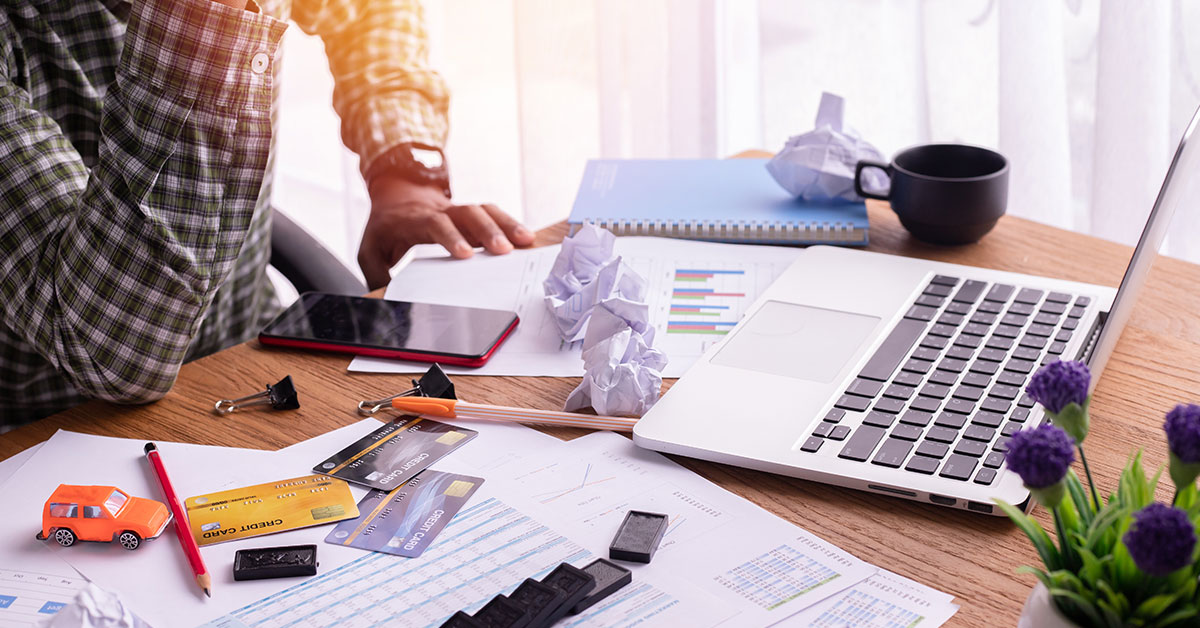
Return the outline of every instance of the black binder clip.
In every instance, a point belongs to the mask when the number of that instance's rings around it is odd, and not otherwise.
[[[360,414],[367,416],[373,415],[385,407],[390,407],[392,400],[399,397],[412,396],[434,397],[449,399],[457,399],[454,385],[438,364],[433,364],[419,380],[411,380],[414,387],[383,399],[361,401],[358,405],[358,410]]]
[[[273,386],[267,384],[265,392],[257,393],[234,399],[225,399],[217,401],[214,407],[214,413],[224,415],[249,406],[269,404],[274,410],[285,410],[299,408],[298,394],[289,375]]]

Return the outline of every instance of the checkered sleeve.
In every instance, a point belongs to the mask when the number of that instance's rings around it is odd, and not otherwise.
[[[12,59],[0,60],[0,196],[0,317],[13,332],[38,351],[83,395],[121,402],[142,402],[160,397],[170,388],[215,292],[230,273],[251,223],[270,147],[271,62],[285,26],[272,18],[203,0],[135,0],[115,81],[104,95],[97,162],[89,169],[53,119],[33,108],[30,92],[6,75]]]
[[[444,79],[429,66],[428,35],[424,22],[423,8],[419,0],[295,0],[292,17],[306,32],[318,34],[324,41],[335,82],[334,106],[341,118],[343,142],[360,156],[360,169],[365,173],[373,161],[395,145],[408,142],[443,148],[446,139],[449,96]]]

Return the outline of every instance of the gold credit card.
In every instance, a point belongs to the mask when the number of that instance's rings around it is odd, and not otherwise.
[[[200,546],[357,518],[359,511],[347,482],[324,475],[310,475],[297,478],[192,497],[185,500],[184,504],[192,534]]]

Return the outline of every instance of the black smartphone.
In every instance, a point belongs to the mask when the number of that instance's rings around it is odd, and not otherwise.
[[[514,312],[476,308],[416,303],[308,292],[272,321],[258,336],[262,344],[341,352],[361,355],[472,367],[483,366],[517,326],[519,319]]]

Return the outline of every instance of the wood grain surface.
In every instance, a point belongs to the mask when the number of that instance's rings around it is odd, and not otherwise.
[[[111,436],[269,449],[289,445],[358,420],[356,402],[385,396],[409,387],[409,376],[347,373],[348,357],[263,347],[252,341],[183,366],[174,390],[155,404],[129,408],[94,401],[0,436],[0,458],[8,457],[64,429]],[[677,461],[713,481],[870,562],[953,594],[962,607],[949,626],[1012,626],[1035,579],[1014,572],[1036,558],[1024,537],[1005,519],[855,491],[765,473],[676,457]],[[1165,441],[1161,429],[1164,413],[1179,401],[1197,400],[1200,365],[1200,266],[1160,257],[1131,320],[1098,387],[1092,404],[1093,428],[1086,447],[1102,492],[1113,491],[1119,471],[1134,447],[1144,447],[1149,468],[1165,463]],[[872,251],[1024,272],[1117,286],[1131,253],[1131,248],[1012,217],[1004,217],[994,231],[977,244],[959,247],[930,246],[911,239],[884,204],[870,205]],[[579,378],[454,377],[459,396],[472,401],[558,410]],[[210,413],[215,400],[258,391],[288,374],[293,375],[303,407],[294,411],[244,411],[222,418]],[[539,244],[560,240],[566,230],[562,223],[539,233]],[[584,434],[583,430],[546,430],[566,440]],[[1035,515],[1047,526],[1047,514],[1039,509]]]

